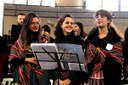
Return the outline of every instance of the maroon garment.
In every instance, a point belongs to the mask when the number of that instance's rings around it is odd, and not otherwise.
[[[2,83],[2,79],[7,75],[8,71],[8,52],[7,45],[3,37],[0,36],[0,80]]]
[[[4,53],[0,53],[0,80],[1,82],[3,78],[7,75],[8,69],[8,56],[6,52]]]

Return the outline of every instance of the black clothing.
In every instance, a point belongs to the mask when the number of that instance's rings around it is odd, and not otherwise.
[[[69,78],[71,80],[71,84],[70,85],[78,85],[84,83],[85,81],[87,81],[87,77],[86,77],[87,73],[84,72],[78,72],[78,71],[71,71],[70,72],[68,71],[69,74],[68,75],[66,78]],[[74,35],[67,35],[67,36],[64,36],[59,39],[57,38],[55,40],[56,43],[70,43],[70,44],[79,44],[79,45],[83,45],[82,39],[79,36],[74,36]],[[62,75],[60,75],[60,79],[64,80],[65,78]],[[57,78],[57,76],[55,78]],[[83,46],[82,46],[83,47]],[[66,71],[67,72],[67,71]]]
[[[104,85],[121,85],[121,76],[122,68],[121,68],[122,66],[116,61],[111,57],[107,56],[106,55],[106,59],[104,64],[102,68],[103,68],[104,80]],[[92,33],[91,31],[91,35],[89,35],[88,39],[90,43],[92,43],[95,47],[99,47],[103,49],[106,49],[106,45],[109,43],[113,45],[114,44],[120,41],[120,39],[115,32],[113,28],[109,28],[108,31],[108,32],[107,36],[101,39],[98,37],[99,33],[98,32],[98,28],[94,28],[93,31]]]
[[[124,78],[123,82],[124,84],[128,84],[128,79],[127,81],[128,75],[128,28],[126,28],[125,34],[124,38],[125,36],[125,42],[124,40],[122,48],[124,59],[123,70],[124,74]]]

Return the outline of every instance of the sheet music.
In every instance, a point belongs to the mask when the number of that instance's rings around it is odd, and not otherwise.
[[[31,45],[33,52],[35,54],[34,51],[36,51],[37,52],[36,55],[38,57],[38,60],[46,61],[47,60],[47,61],[54,61],[55,57],[54,53],[52,53],[52,52],[57,52],[57,48],[56,46],[55,43],[42,44],[42,43],[33,43]],[[50,54],[52,57],[49,57],[48,53],[46,53],[46,51],[48,52],[51,52]],[[45,51],[45,50],[47,50]],[[52,58],[52,57],[54,57]],[[54,59],[53,58],[54,58]]]
[[[68,54],[63,54],[62,59],[61,57],[60,61],[63,62],[65,69],[66,71],[66,69],[69,70],[80,71],[81,70],[87,72],[88,71],[86,65],[85,67],[86,63],[84,56],[84,53],[81,45],[72,44],[58,43],[57,45],[56,43],[58,50],[58,52],[63,52]]]
[[[58,65],[56,61],[56,57],[58,58],[61,66],[62,71],[63,70],[73,70],[76,71],[74,70],[78,71],[81,70],[87,72],[87,67],[85,66],[86,64],[83,51],[81,46],[80,45],[72,44],[58,43],[60,44],[50,43],[32,43],[31,45],[33,52],[37,58],[42,69],[47,70],[54,69],[58,68]],[[58,55],[56,56],[55,57],[55,52]]]

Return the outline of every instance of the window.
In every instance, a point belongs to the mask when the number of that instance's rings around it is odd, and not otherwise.
[[[42,6],[48,6],[55,7],[55,0],[42,0]],[[50,2],[50,3],[49,4],[49,2]]]
[[[94,10],[105,9],[111,11],[128,11],[128,0],[82,0],[86,3],[84,3],[85,7],[84,8],[88,10],[93,10],[96,11]],[[63,0],[3,0],[5,4],[6,3],[15,4],[19,4],[34,5],[49,6],[55,7],[56,2],[61,1]]]
[[[13,3],[13,0],[4,0],[4,3]]]
[[[112,11],[118,11],[119,4],[119,0],[103,0],[103,9],[104,9]]]
[[[41,1],[42,0],[28,0],[28,5],[40,5]]]
[[[101,9],[101,0],[86,0],[85,2],[86,6],[85,4],[87,10],[96,10]],[[94,4],[94,2],[95,2],[95,3]]]
[[[120,11],[128,11],[128,0],[121,0],[120,7]]]
[[[111,11],[118,11],[119,7],[119,0],[86,0],[85,3],[86,9],[89,10],[94,10],[105,9]],[[126,2],[125,1],[125,3],[126,3]]]
[[[28,1],[24,0],[14,0],[14,4],[28,4],[26,2]]]

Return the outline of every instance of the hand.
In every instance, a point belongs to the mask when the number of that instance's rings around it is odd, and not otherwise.
[[[110,24],[111,27],[115,28],[116,27],[114,23],[113,24],[113,20]]]
[[[65,85],[63,80],[59,79],[59,84],[60,85]],[[58,85],[58,78],[56,81],[55,79],[54,85]]]
[[[45,32],[42,34],[46,36],[42,38],[41,38],[40,42],[46,43],[50,42],[50,34],[47,32]]]
[[[45,36],[46,34],[45,41],[46,43],[50,42],[50,34],[48,32],[44,32]]]
[[[37,61],[36,57],[31,57],[33,58],[25,58],[25,61],[31,63],[35,64],[36,65],[37,65]]]
[[[71,82],[71,80],[69,79],[65,79],[64,81],[64,85],[69,85]]]

